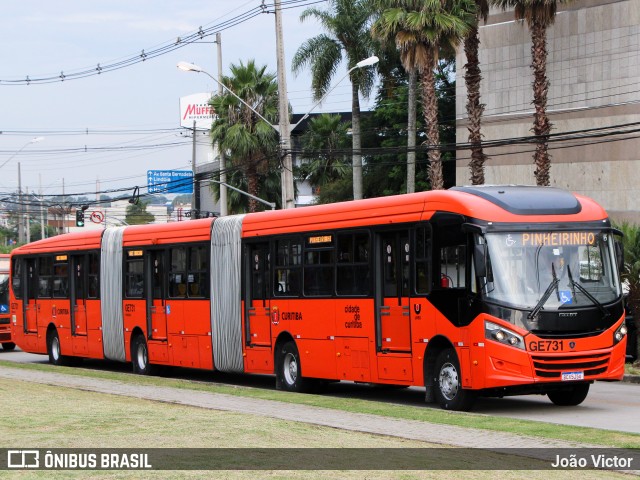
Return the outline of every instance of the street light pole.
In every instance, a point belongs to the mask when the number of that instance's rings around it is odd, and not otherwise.
[[[226,166],[225,156],[219,142],[218,144],[220,178],[220,183],[221,181],[219,192],[220,214],[222,216],[228,216],[228,203],[226,181],[227,183]],[[217,57],[218,79],[218,93],[220,96],[223,92],[222,83],[222,57],[221,36],[220,32],[216,33]]]
[[[278,93],[279,91],[279,125],[280,141],[282,156],[282,171],[281,178],[282,208],[285,209],[295,208],[295,192],[291,151],[291,132],[289,120],[289,105],[287,93],[286,70],[284,51],[281,6],[281,0],[274,0],[276,38],[277,62]]]

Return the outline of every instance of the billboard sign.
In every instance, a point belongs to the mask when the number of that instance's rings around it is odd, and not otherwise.
[[[188,170],[148,170],[147,175],[147,179],[148,193],[168,193],[193,194],[193,172]]]
[[[209,130],[214,118],[214,109],[208,103],[212,96],[210,93],[199,93],[186,96],[180,98],[180,127],[193,128],[193,122],[196,121],[196,129]]]

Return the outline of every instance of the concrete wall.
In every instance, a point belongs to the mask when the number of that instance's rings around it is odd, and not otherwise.
[[[619,125],[640,122],[640,0],[577,0],[558,13],[555,24],[547,31],[548,48],[547,73],[549,80],[548,113],[553,126],[552,134],[604,127],[611,127],[606,132],[624,131],[629,133],[551,143],[550,152],[552,156],[551,184],[593,197],[603,205],[613,217],[640,220],[636,198],[640,183],[640,139],[638,133],[628,131],[640,129],[640,125],[625,127]],[[487,24],[480,28],[480,57],[483,80],[481,87],[482,102],[486,104],[483,131],[485,141],[531,136],[532,120],[532,83],[530,34],[525,24],[513,21],[513,13],[493,10]],[[534,184],[533,145],[493,147],[485,152],[492,156],[486,165],[486,183]],[[457,60],[457,142],[467,142],[464,72],[465,56],[460,50]],[[459,151],[456,166],[457,185],[469,184],[469,151]]]

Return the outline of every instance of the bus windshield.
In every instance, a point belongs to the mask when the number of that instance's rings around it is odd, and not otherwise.
[[[612,235],[607,232],[587,231],[546,231],[544,232],[488,233],[485,237],[488,249],[488,272],[485,293],[487,299],[518,308],[532,309],[537,306],[546,309],[597,307],[614,301],[622,294],[616,266],[614,245]]]

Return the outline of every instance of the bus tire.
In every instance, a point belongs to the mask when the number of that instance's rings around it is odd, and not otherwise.
[[[299,353],[296,345],[293,341],[288,341],[281,346],[279,353],[277,376],[277,383],[281,390],[293,392],[307,392],[309,387],[309,382],[301,376],[301,366]]]
[[[439,353],[436,360],[435,369],[434,385],[435,389],[435,400],[444,410],[465,411],[469,411],[472,407],[476,397],[475,391],[467,390],[462,388],[461,379],[461,372],[458,358],[453,348],[448,348]]]
[[[149,361],[148,347],[145,339],[143,335],[138,334],[134,338],[131,344],[131,357],[134,374],[145,375],[152,375],[152,367]]]
[[[588,383],[574,384],[568,389],[549,392],[547,394],[548,398],[556,405],[561,406],[576,406],[582,403],[586,398],[589,392],[590,384]]]
[[[51,328],[47,334],[47,351],[50,363],[57,366],[61,366],[66,365],[66,358],[62,355],[59,336],[55,328]]]
[[[12,342],[7,342],[2,344],[3,350],[8,351],[12,351],[16,348],[16,344]]]

